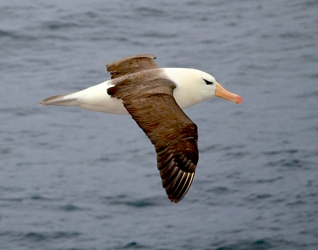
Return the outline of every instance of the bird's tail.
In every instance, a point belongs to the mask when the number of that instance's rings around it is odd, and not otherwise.
[[[39,105],[46,105],[65,106],[76,106],[78,103],[78,92],[76,93],[61,95],[57,95],[49,97],[39,102]]]

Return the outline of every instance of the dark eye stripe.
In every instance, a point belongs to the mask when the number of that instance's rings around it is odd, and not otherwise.
[[[214,83],[212,82],[211,82],[205,79],[203,79],[206,83],[208,85],[212,85]]]

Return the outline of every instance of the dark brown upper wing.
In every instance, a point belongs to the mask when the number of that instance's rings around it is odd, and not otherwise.
[[[117,78],[121,76],[145,70],[151,69],[158,68],[158,65],[154,62],[155,56],[150,54],[141,54],[133,56],[124,58],[113,62],[106,65],[107,70],[111,75],[111,79]]]
[[[169,199],[173,202],[177,203],[184,197],[191,185],[195,172],[196,165],[198,161],[197,134],[197,127],[186,115],[177,104],[172,94],[175,87],[174,83],[170,80],[158,78],[134,84],[133,79],[126,79],[109,89],[108,92],[112,96],[122,100],[125,107],[136,122],[143,130],[149,138],[155,147],[157,154],[157,164],[162,180],[162,184],[165,189]]]

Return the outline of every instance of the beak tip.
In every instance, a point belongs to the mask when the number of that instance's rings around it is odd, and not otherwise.
[[[236,97],[236,102],[237,104],[241,104],[242,103],[242,99],[238,94]]]

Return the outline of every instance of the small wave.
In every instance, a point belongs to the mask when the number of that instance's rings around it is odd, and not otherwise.
[[[40,242],[44,241],[44,242],[54,239],[52,240],[59,239],[71,239],[79,237],[82,233],[77,232],[55,231],[57,232],[39,232],[31,231],[26,233],[13,231],[4,231],[0,232],[0,237],[8,237],[12,239],[26,241],[24,240],[35,242]]]
[[[22,235],[22,238],[27,239],[33,241],[46,241],[54,239],[67,239],[76,238],[82,234],[78,232],[70,232],[62,231],[58,231],[56,232],[29,232]]]
[[[308,78],[313,78],[314,79],[318,78],[318,73],[314,73],[314,74],[307,75],[310,77]]]
[[[80,26],[76,23],[66,22],[54,21],[44,22],[43,27],[44,29],[53,30],[70,29],[79,27]]]
[[[244,241],[228,245],[226,245],[216,248],[216,250],[256,250],[262,250],[269,249],[273,248],[273,244],[268,240],[262,239],[258,239],[260,240],[252,241],[253,242],[248,241]]]
[[[277,249],[275,250],[281,249],[296,250],[303,249],[307,249],[306,246],[310,246],[308,244],[301,242],[302,243],[295,242],[292,240],[288,241],[282,238],[278,237],[271,237],[273,238],[268,238],[253,240],[255,241],[249,240],[241,240],[235,243],[229,244],[224,244],[213,249],[218,250],[260,250]],[[317,244],[310,244],[315,248],[309,248],[312,249],[316,249]],[[278,230],[275,228],[273,228],[273,230]]]
[[[0,186],[0,191],[6,192],[8,193],[12,193],[19,192],[17,193],[25,191],[25,188],[16,187],[10,186]]]
[[[16,116],[24,117],[25,116],[34,115],[38,115],[39,111],[40,110],[36,107],[32,108],[28,107],[24,107],[18,106],[20,107],[12,107],[4,108],[0,108],[0,112],[2,113],[11,114],[9,115],[14,114]]]
[[[78,206],[71,204],[66,204],[68,205],[60,206],[59,209],[66,212],[68,212],[81,211],[86,210]]]
[[[221,195],[225,194],[234,192],[234,191],[229,189],[229,188],[221,186],[217,186],[219,187],[214,187],[213,189],[209,189],[206,191],[210,192],[214,192],[216,194],[223,194]]]
[[[23,34],[15,31],[11,31],[1,30],[0,28],[0,38],[11,38],[12,40],[27,41],[34,41],[38,39],[37,37],[28,35],[29,34]]]
[[[282,159],[274,161],[268,162],[268,166],[277,166],[291,168],[299,169],[300,168],[305,169],[309,169],[308,167],[312,165],[312,163],[308,161],[301,160],[301,159],[294,158],[292,159]]]
[[[144,249],[142,248],[146,249],[150,249],[147,247],[148,246],[142,245],[134,241],[132,242],[131,242],[121,247],[115,248],[118,249]]]
[[[131,207],[138,208],[142,208],[147,207],[154,206],[158,205],[152,200],[144,199],[138,199],[140,200],[135,200],[119,201],[115,201],[111,204],[116,205],[125,205]]]
[[[157,16],[161,18],[165,16],[166,13],[160,9],[151,8],[147,7],[138,7],[140,8],[136,8],[136,12],[137,12],[143,16],[155,17]]]
[[[264,155],[272,155],[287,154],[294,154],[298,152],[298,150],[296,149],[290,149],[288,150],[282,150],[270,151],[264,152]]]
[[[245,200],[249,201],[253,201],[253,202],[266,199],[270,198],[273,196],[270,194],[265,193],[263,194],[252,194],[245,198]]]
[[[200,148],[200,152],[203,153],[213,151],[217,152],[226,151],[230,151],[236,149],[241,149],[246,147],[245,145],[241,144],[225,146],[219,145],[213,144],[215,145],[208,145],[204,148]],[[245,154],[244,152],[243,154]]]
[[[109,197],[105,197],[105,203],[109,204],[110,205],[122,205],[137,208],[142,208],[146,207],[157,206],[158,204],[153,200],[155,200],[154,198],[148,199],[149,198],[139,199],[132,199],[125,195],[117,195],[119,196]]]

